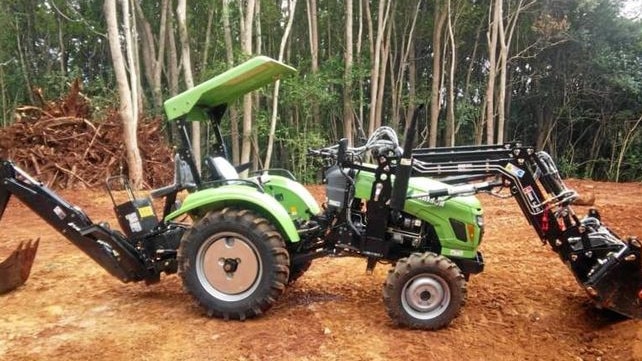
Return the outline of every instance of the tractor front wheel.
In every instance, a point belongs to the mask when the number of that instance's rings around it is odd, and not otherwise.
[[[179,271],[185,288],[205,310],[209,316],[242,320],[260,315],[271,307],[283,292],[289,276],[289,258],[282,236],[266,219],[251,211],[231,208],[211,212],[194,224],[182,240],[178,253]]]
[[[406,327],[433,330],[447,326],[457,315],[465,302],[466,294],[466,282],[463,275],[457,265],[447,258],[430,252],[424,253],[415,253],[406,258],[399,259],[394,268],[390,270],[384,285],[383,292],[384,302],[389,315],[395,323]]]

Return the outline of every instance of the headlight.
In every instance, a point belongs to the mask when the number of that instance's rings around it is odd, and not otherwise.
[[[474,218],[476,218],[476,223],[480,230],[478,246],[482,242],[484,234],[484,220],[482,215],[478,215]]]

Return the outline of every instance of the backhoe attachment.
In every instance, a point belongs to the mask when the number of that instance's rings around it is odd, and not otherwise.
[[[17,249],[13,251],[9,257],[0,263],[0,294],[7,293],[17,288],[25,283],[29,276],[39,244],[39,238],[33,242],[29,241],[20,243]]]

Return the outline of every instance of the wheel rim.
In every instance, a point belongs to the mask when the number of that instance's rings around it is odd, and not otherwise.
[[[409,315],[415,318],[425,320],[432,319],[444,313],[450,303],[451,296],[450,289],[446,281],[442,277],[432,274],[422,274],[414,277],[407,282],[403,287],[401,295],[403,307]]]
[[[259,280],[262,274],[262,264],[256,248],[246,237],[234,232],[216,234],[205,241],[198,251],[196,268],[199,281],[208,293],[221,300],[230,302],[242,300],[255,291],[259,284]]]

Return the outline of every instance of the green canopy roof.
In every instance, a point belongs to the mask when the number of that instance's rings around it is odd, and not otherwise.
[[[164,107],[168,120],[173,120],[193,112],[201,112],[206,109],[231,102],[247,93],[278,80],[280,76],[296,72],[294,68],[266,56],[258,56],[224,72],[164,102]]]

